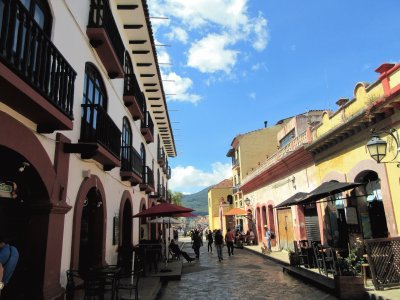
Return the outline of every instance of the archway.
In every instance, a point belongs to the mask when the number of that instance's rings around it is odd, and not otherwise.
[[[53,162],[37,137],[26,127],[4,112],[0,112],[0,161],[1,165],[0,180],[16,182],[18,190],[16,199],[11,199],[1,195],[0,204],[6,206],[0,208],[0,229],[6,231],[10,242],[19,248],[20,259],[16,270],[7,288],[2,294],[2,299],[39,298],[46,296],[56,298],[64,292],[60,284],[61,257],[64,229],[64,221],[65,215],[71,208],[65,201],[65,191],[67,187],[69,156],[63,152],[63,143],[70,141],[60,133],[56,134],[56,144]],[[24,168],[22,161],[27,163]],[[35,276],[31,276],[34,272]]]
[[[139,240],[149,239],[148,238],[148,229],[147,218],[145,217],[141,217],[140,220],[139,238]],[[143,198],[140,207],[140,212],[146,210],[146,206],[145,201]]]
[[[256,210],[256,242],[257,244],[260,239],[260,241],[262,240],[262,236],[261,213],[260,207],[257,207]]]
[[[157,225],[155,223],[151,223],[150,226],[150,239],[155,241],[156,239],[156,235]],[[154,201],[151,206],[152,207],[156,206],[155,205]],[[150,218],[153,219],[155,219],[155,217]]]
[[[88,268],[103,265],[105,264],[105,238],[107,214],[105,191],[100,179],[93,174],[90,178],[86,178],[82,183],[78,193],[75,205],[72,243],[71,264],[71,268],[78,269],[82,272],[86,272]]]
[[[276,238],[275,227],[275,223],[273,209],[273,205],[268,205],[268,215],[267,219],[268,221],[270,232],[274,234],[271,237],[271,242],[272,246],[275,246],[276,244]]]
[[[118,260],[120,265],[124,267],[128,268],[132,265],[133,249],[133,218],[132,199],[129,191],[125,191],[122,196],[120,208],[120,219],[119,226],[120,230],[118,256]]]
[[[261,236],[260,240],[264,239],[264,238],[266,234],[266,228],[264,227],[268,226],[267,218],[266,207],[264,206],[262,206],[261,210],[262,226],[261,230],[262,232],[262,238]]]
[[[356,197],[361,199],[357,201],[359,212],[361,217],[363,234],[364,238],[385,238],[389,236],[385,211],[381,189],[381,183],[378,175],[375,171],[367,170],[362,172],[356,177],[356,181],[365,184],[358,190],[363,191],[364,197]]]

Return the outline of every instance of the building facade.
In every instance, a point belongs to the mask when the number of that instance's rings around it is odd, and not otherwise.
[[[224,180],[215,185],[208,190],[208,221],[210,230],[220,229],[224,229],[226,226],[226,221],[224,215],[224,213],[228,208],[233,206],[232,185],[232,179],[224,179]]]
[[[145,219],[132,219],[132,215],[167,199],[168,180],[171,174],[167,158],[177,156],[155,49],[146,1],[135,0],[127,1],[50,1],[42,0],[22,1],[0,0],[0,159],[3,166],[0,175],[1,186],[0,211],[1,233],[20,251],[20,261],[9,285],[3,294],[3,299],[46,299],[63,298],[67,269],[78,269],[84,271],[93,266],[117,263],[119,249],[138,243],[140,238],[156,238],[156,228],[148,225]]]

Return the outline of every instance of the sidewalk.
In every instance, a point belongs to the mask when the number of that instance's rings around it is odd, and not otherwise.
[[[290,267],[289,264],[288,252],[283,250],[279,251],[273,249],[273,251],[268,255],[262,254],[261,247],[259,244],[254,246],[244,246],[244,250],[245,249],[252,252],[257,254],[265,258],[273,261],[283,266],[284,270],[289,271],[288,273],[293,273],[290,271],[296,271],[296,276],[304,280],[313,282],[314,285],[319,286],[325,290],[332,289],[329,287],[332,283],[329,282],[331,279],[333,283],[333,277],[329,278],[323,275],[318,274],[318,270],[313,270],[302,268]],[[367,281],[366,291],[368,295],[368,299],[381,300],[396,300],[400,299],[400,288],[387,288],[382,291],[377,291],[375,290],[371,280]],[[309,272],[316,273],[317,276],[313,275],[310,277]]]

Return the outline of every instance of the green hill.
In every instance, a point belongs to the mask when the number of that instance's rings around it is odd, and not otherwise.
[[[185,195],[182,199],[182,205],[186,207],[191,208],[195,210],[193,213],[197,215],[207,215],[208,213],[208,190],[212,187],[210,186],[196,193],[188,195]]]

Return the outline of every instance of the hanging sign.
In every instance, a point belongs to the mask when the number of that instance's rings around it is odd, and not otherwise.
[[[0,181],[0,197],[7,198],[13,198],[13,199],[17,197],[17,186],[15,182],[7,181]]]

